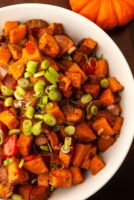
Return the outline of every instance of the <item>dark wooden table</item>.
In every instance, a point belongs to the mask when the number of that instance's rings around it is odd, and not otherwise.
[[[100,191],[90,198],[90,200],[127,200],[134,199],[133,195],[134,185],[134,141],[129,152],[124,162],[121,167],[113,178],[109,182],[109,183],[104,186]],[[130,66],[133,73],[134,75],[134,21],[123,27],[115,29],[111,31],[108,31],[109,36],[112,38],[119,47],[125,56]],[[22,3],[44,3],[51,4],[63,7],[70,9],[68,2],[68,0],[35,0],[31,1],[27,0],[0,0],[0,7],[1,7],[13,4]],[[128,133],[125,134],[129,134],[129,130],[128,129]]]

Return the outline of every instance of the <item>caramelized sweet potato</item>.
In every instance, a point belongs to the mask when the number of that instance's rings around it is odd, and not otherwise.
[[[108,65],[107,61],[104,59],[100,59],[99,61],[98,59],[97,66],[95,69],[95,70],[94,74],[97,75],[106,75],[107,76],[109,74]]]
[[[94,41],[94,40],[90,38],[88,38],[84,39],[84,40],[80,42],[79,48],[79,52],[80,51],[88,55],[95,49],[97,45],[96,41]]]
[[[80,168],[84,169],[89,170],[90,166],[91,159],[89,157],[89,152],[88,152],[81,164],[80,167]]]
[[[7,110],[6,110],[0,113],[0,121],[3,123],[10,129],[16,128],[18,124],[18,120],[16,118],[16,116],[15,116],[10,112]]]
[[[65,168],[68,168],[71,162],[72,153],[63,153],[61,149],[60,151],[59,156],[59,158],[61,162]]]
[[[49,172],[48,171],[48,169],[46,165],[41,156],[34,156],[31,160],[25,161],[24,166],[24,168],[31,172],[37,174],[41,174]]]
[[[112,145],[113,145],[116,140],[115,138],[110,136],[111,137],[106,138],[106,139],[102,137],[99,138],[98,141],[97,145],[99,150],[99,151],[104,152]]]
[[[4,36],[9,36],[11,30],[17,27],[19,23],[17,22],[19,21],[6,21],[4,25]]]
[[[123,123],[124,119],[123,117],[117,117],[114,123],[113,128],[114,134],[119,134]]]
[[[66,77],[69,79],[70,79],[72,86],[76,88],[80,88],[81,86],[82,79],[81,81],[82,78],[80,73],[76,72],[67,72],[69,71],[65,72]]]
[[[74,148],[74,152],[72,160],[72,164],[75,166],[78,166],[79,167],[84,159],[84,158],[88,152],[90,148],[90,145],[82,144],[77,143]]]
[[[107,118],[101,117],[99,118],[93,122],[93,127],[95,131],[99,134],[109,135],[110,136],[114,134],[114,131],[113,130],[106,119]]]
[[[60,73],[59,87],[60,90],[64,92],[67,92],[71,85],[71,82],[69,78]]]
[[[50,185],[54,186],[55,187],[71,187],[72,185],[72,174],[69,169],[54,169],[56,170],[51,170],[49,174],[49,181]]]
[[[48,194],[49,192],[48,188],[41,186],[35,186],[32,190],[30,194],[30,200],[44,200],[48,198]]]
[[[8,69],[10,74],[12,74],[13,78],[16,80],[18,80],[21,76],[22,78],[23,72],[24,74],[25,67],[23,62],[21,59],[17,61],[11,64],[10,64]]]
[[[15,28],[10,30],[9,37],[10,42],[11,44],[20,42],[22,40],[25,38],[26,34],[27,31],[26,26],[25,24],[21,24],[19,25]]]
[[[110,105],[114,103],[115,101],[114,95],[111,90],[112,89],[107,88],[109,89],[103,90],[105,91],[101,94],[100,99],[102,102],[103,103],[106,105]]]
[[[22,53],[22,47],[18,45],[14,44],[8,44],[8,47],[11,54],[14,60],[17,60],[21,59]]]
[[[19,152],[22,156],[26,156],[29,155],[32,143],[33,139],[33,136],[27,136],[24,134],[20,134],[17,144]]]
[[[97,156],[94,156],[91,160],[90,166],[90,170],[93,175],[95,175],[99,172],[105,167],[105,163],[104,162],[100,157],[96,155]]]
[[[50,142],[51,146],[53,149],[54,150],[61,148],[60,147],[60,145],[58,137],[56,133],[52,131],[48,134],[47,135],[48,139]]]
[[[18,193],[22,196],[24,200],[30,200],[30,195],[33,188],[34,187],[30,184],[27,184],[19,186],[18,191]]]
[[[95,98],[99,95],[100,89],[100,88],[99,84],[89,84],[87,83],[83,85],[83,88],[84,92],[89,93]]]
[[[85,66],[83,65],[86,64],[86,59],[85,54],[77,50],[76,50],[73,55],[73,58],[72,58],[75,63],[76,63],[81,67]]]
[[[66,117],[67,122],[77,122],[81,120],[83,116],[83,113],[81,109],[79,108],[75,108],[77,107],[69,106],[71,107],[67,107],[64,113],[65,115],[65,119]]]
[[[75,136],[76,140],[78,140],[80,142],[90,142],[96,139],[97,138],[95,134],[93,132],[91,128],[89,128],[89,126],[84,122],[82,123],[77,125],[76,127],[76,131]]]
[[[55,35],[54,37],[58,45],[60,50],[59,55],[60,56],[61,56],[67,52],[73,45],[73,41],[68,37],[65,35]]]
[[[0,183],[0,198],[5,199],[11,198],[9,197],[12,195],[13,191],[13,186],[12,186],[8,184],[4,185]]]
[[[21,184],[27,181],[29,177],[28,174],[28,173],[25,169],[21,168],[19,168],[20,159],[16,158],[14,158],[14,162],[7,166],[8,174],[8,183],[12,185]]]
[[[37,178],[38,184],[38,186],[42,186],[48,188],[49,184],[48,180],[49,182],[49,174],[47,173],[44,174],[42,174],[38,175],[38,180]]]
[[[71,171],[72,175],[72,180],[73,186],[75,184],[79,184],[83,182],[83,178],[80,168],[75,166],[72,166],[68,169]]]
[[[45,33],[40,37],[39,44],[39,49],[41,50],[47,55],[53,58],[57,57],[60,51],[59,47],[54,37],[46,33]]]
[[[109,87],[112,91],[113,92],[118,92],[122,91],[124,87],[122,86],[118,80],[114,77],[109,77],[108,79],[109,83]]]
[[[8,64],[11,57],[10,51],[9,50],[7,46],[3,45],[1,45],[0,48],[0,66],[3,67],[4,67]]]

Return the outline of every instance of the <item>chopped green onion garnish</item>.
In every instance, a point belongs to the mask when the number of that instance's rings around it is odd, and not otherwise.
[[[14,93],[13,89],[4,85],[1,86],[1,91],[4,96],[10,96],[14,94]]]
[[[70,125],[70,126],[65,127],[64,130],[66,134],[70,136],[75,134],[75,127]]]
[[[24,89],[27,89],[29,87],[30,83],[28,79],[24,78],[20,78],[18,81],[18,85]]]
[[[39,63],[34,61],[30,61],[27,63],[26,70],[26,71],[32,73],[30,74],[34,74],[36,72],[38,64]]]
[[[11,196],[11,200],[22,200],[22,196],[18,194],[15,194],[15,193]]]
[[[92,102],[92,98],[91,94],[88,93],[88,94],[83,95],[81,98],[81,102],[82,104],[86,104],[90,102],[91,100]]]
[[[24,164],[24,159],[21,159],[21,160],[19,164],[19,168],[22,168]]]
[[[58,81],[58,77],[54,77],[48,70],[45,72],[45,76],[44,74],[45,77],[50,83],[55,85],[59,80]]]
[[[51,86],[47,86],[45,90],[46,94],[50,94],[48,93],[52,90],[56,90],[57,89],[57,85],[49,85]]]
[[[61,148],[62,152],[65,153],[69,153],[70,152],[70,148],[72,143],[72,138],[70,137],[66,137],[64,141],[64,144]]]
[[[48,96],[43,96],[41,99],[42,104],[45,105],[48,103]]]
[[[9,107],[13,105],[13,98],[11,97],[7,97],[4,102],[4,105],[7,107]]]
[[[42,128],[42,122],[44,121],[38,121],[40,122],[36,122],[32,127],[31,131],[33,135],[37,136],[41,134]]]
[[[44,59],[41,63],[41,68],[43,69],[47,69],[50,65],[49,61],[45,59],[45,61]]]
[[[44,92],[45,82],[46,81],[40,80],[39,81],[35,83],[34,88],[34,90],[36,94],[36,96],[40,97],[43,96]]]
[[[30,107],[27,107],[27,109],[25,113],[25,116],[30,119],[32,119],[34,114],[34,108],[32,106],[28,106]]]
[[[4,160],[3,165],[6,166],[7,166],[14,162],[13,158],[6,158],[8,159]]]
[[[24,78],[28,78],[33,75],[29,72],[25,72],[24,74]]]
[[[46,145],[42,145],[41,144],[40,149],[46,151],[50,151],[49,147]]]
[[[58,101],[60,96],[60,92],[57,90],[51,90],[48,95],[50,100],[54,101]]]
[[[101,80],[100,83],[101,87],[104,88],[108,88],[109,87],[109,83],[108,79],[105,78]]]
[[[19,95],[21,94],[16,90],[14,93],[15,98],[18,100],[23,100],[24,98],[24,96],[23,95]]]
[[[36,78],[43,76],[44,76],[45,72],[43,71],[41,71],[34,74],[35,79]]]
[[[24,134],[28,136],[31,135],[32,121],[27,119],[23,121],[23,130]]]
[[[8,135],[12,136],[10,135],[16,135],[20,134],[20,129],[11,129],[10,131],[9,129]]]
[[[56,125],[56,118],[51,114],[48,113],[44,115],[44,120],[45,124],[49,126],[53,126]]]
[[[18,86],[17,85],[16,90],[21,96],[25,96],[26,92],[22,87]]]
[[[50,109],[53,108],[53,103],[49,103],[46,105],[46,109]]]
[[[92,115],[96,115],[98,112],[98,107],[94,105],[92,107],[91,105],[90,111]]]
[[[35,114],[34,117],[35,119],[39,119],[43,120],[44,116],[45,115]]]
[[[49,67],[48,69],[49,73],[51,73],[54,78],[57,79],[59,78],[59,74],[58,73],[53,67]]]

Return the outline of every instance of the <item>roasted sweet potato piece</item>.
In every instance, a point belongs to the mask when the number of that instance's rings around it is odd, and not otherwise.
[[[73,55],[73,61],[79,65],[81,67],[85,66],[83,65],[86,64],[86,59],[85,54],[77,50],[76,50]]]
[[[114,123],[113,128],[114,134],[119,134],[121,130],[121,128],[123,124],[124,118],[122,117],[117,117]]]
[[[19,152],[22,156],[26,156],[29,155],[32,143],[33,139],[33,136],[27,136],[24,134],[20,134],[17,144]]]
[[[106,119],[107,118],[101,117],[97,119],[93,122],[93,127],[95,131],[99,134],[108,135],[110,136],[114,134],[114,131],[113,130]]]
[[[80,88],[81,86],[82,79],[81,81],[82,78],[80,73],[76,72],[67,72],[69,71],[65,72],[66,77],[69,79],[70,79],[72,86],[76,88]]]
[[[103,103],[106,105],[110,105],[114,103],[115,102],[115,98],[113,93],[112,93],[111,89],[107,88],[109,89],[104,90],[100,97],[100,99],[102,102]]]
[[[35,29],[39,29],[38,30],[42,28],[44,28],[48,26],[48,24],[45,20],[39,19],[31,19],[25,22],[25,23],[27,27],[30,34],[32,34]]]
[[[12,195],[13,191],[13,186],[9,185],[11,184],[6,184],[4,185],[0,183],[0,198],[5,199],[7,199]]]
[[[69,169],[54,169],[56,170],[51,170],[49,174],[49,182],[52,186],[57,187],[71,187],[72,185],[72,174]]]
[[[68,169],[71,171],[72,175],[72,180],[73,186],[75,184],[79,184],[83,182],[83,178],[80,168],[75,166],[72,166]]]
[[[20,42],[22,40],[25,38],[26,34],[27,31],[26,26],[25,24],[21,24],[19,25],[15,28],[10,30],[10,32],[9,36],[10,42],[11,44]]]
[[[61,56],[67,52],[73,45],[73,41],[68,37],[64,35],[55,35],[54,37],[60,49],[59,57],[60,56]]]
[[[17,127],[18,123],[18,119],[17,121],[16,116],[15,117],[12,113],[7,110],[6,110],[0,113],[0,121],[5,124],[8,128],[8,129],[12,129]]]
[[[12,185],[21,184],[28,180],[29,176],[28,177],[28,172],[24,169],[23,168],[19,168],[20,159],[16,158],[14,158],[14,162],[7,166],[8,176],[8,183]]]
[[[8,69],[6,67],[4,68],[0,66],[0,81],[4,79],[6,76],[8,72]],[[1,81],[0,86],[1,88],[2,83]]]
[[[88,152],[91,146],[92,145],[89,145],[77,143],[74,148],[74,154],[72,159],[72,163],[74,166],[78,166],[79,167],[84,159],[84,158]]]
[[[82,79],[82,83],[84,83],[87,79],[88,78],[78,65],[75,63],[67,70],[70,72],[76,72],[81,74]]]
[[[22,76],[24,72],[25,67],[23,61],[21,60],[19,60],[15,62],[11,64],[10,64],[8,69],[10,74],[12,74],[13,78],[16,80],[18,80],[21,76],[22,78]]]
[[[9,87],[15,90],[17,85],[17,81],[15,80],[11,74],[7,74],[5,78],[2,80],[3,84],[4,85]]]
[[[83,85],[83,88],[84,92],[89,93],[94,97],[96,98],[99,94],[100,90],[100,88],[99,84],[89,84],[87,83]]]
[[[46,32],[52,35],[62,35],[64,31],[63,25],[60,23],[52,23],[46,28]]]
[[[64,113],[65,115],[66,120],[69,122],[77,122],[81,120],[83,116],[83,113],[81,109],[80,108],[76,108],[76,107],[71,106],[66,108]]]
[[[60,51],[59,47],[54,37],[46,33],[45,33],[40,37],[39,44],[39,49],[41,50],[47,55],[53,58],[57,57]]]
[[[43,174],[38,175],[38,181],[37,179],[38,183],[38,187],[39,186],[47,187],[48,189],[49,184],[48,180],[49,182],[49,174],[47,173]]]
[[[60,69],[66,71],[70,68],[73,63],[71,60],[66,59],[62,58],[64,59],[60,59],[58,62],[58,65]]]
[[[99,61],[98,59],[97,66],[95,69],[95,70],[94,74],[97,75],[106,75],[107,76],[109,74],[108,65],[107,61],[104,59],[100,59]]]
[[[115,138],[110,136],[111,137],[106,138],[106,139],[102,137],[99,138],[97,144],[99,151],[103,152],[107,150],[109,147],[113,145],[116,140]]]
[[[41,156],[33,156],[33,158],[31,160],[25,161],[24,166],[24,168],[31,172],[37,174],[41,174],[49,172],[48,171],[48,169],[46,165]]]
[[[22,47],[16,44],[8,44],[8,47],[11,54],[14,60],[17,60],[21,58],[22,54]]]
[[[60,108],[59,107],[56,103],[57,102],[52,102],[54,103],[50,103],[52,104],[51,108],[47,108],[46,106],[46,112],[51,114],[55,116],[58,122],[59,123],[63,123],[63,122],[65,119],[64,115]]]
[[[51,147],[55,150],[60,148],[60,145],[58,137],[56,133],[52,131],[48,134],[47,135],[49,142],[50,140]]]
[[[63,153],[61,149],[60,151],[59,156],[59,158],[61,162],[65,168],[68,168],[71,162],[72,153]]]
[[[18,191],[18,193],[22,196],[24,200],[30,200],[30,195],[33,188],[34,187],[30,184],[27,184],[19,186]]]
[[[95,156],[91,159],[90,168],[90,170],[93,175],[95,175],[102,170],[105,166],[105,164],[103,160],[97,155]]]
[[[37,146],[46,145],[48,142],[46,135],[42,133],[43,134],[41,134],[37,136],[36,135],[35,142],[35,143]]]
[[[0,183],[4,185],[8,182],[8,178],[7,169],[5,166],[1,166],[0,169]],[[0,156],[1,156],[1,155],[0,154]]]
[[[47,56],[45,56],[45,60],[46,58],[49,62],[51,67],[52,67],[57,71],[59,71],[59,67],[56,61],[53,59]]]
[[[10,51],[9,50],[7,46],[3,45],[1,45],[0,48],[0,65],[1,67],[5,67],[8,63],[11,57]]]
[[[59,87],[61,91],[66,92],[67,92],[71,85],[71,82],[69,78],[60,73]]]
[[[91,128],[84,122],[82,123],[77,125],[76,127],[76,131],[75,136],[76,140],[78,140],[80,142],[90,142],[96,139],[97,138],[95,134],[93,132]]]
[[[88,38],[84,39],[81,43],[80,41],[79,50],[80,51],[88,55],[95,49],[97,45],[96,41],[94,41],[94,40],[90,38]]]
[[[48,188],[41,186],[35,186],[32,190],[30,194],[30,200],[44,200],[48,199],[48,196],[49,192]]]
[[[4,25],[4,36],[8,36],[10,32],[10,30],[14,29],[15,28],[18,26],[18,21],[6,21]]]
[[[124,87],[122,86],[118,80],[114,77],[109,77],[108,79],[109,83],[109,87],[112,91],[113,92],[118,92],[122,91]]]

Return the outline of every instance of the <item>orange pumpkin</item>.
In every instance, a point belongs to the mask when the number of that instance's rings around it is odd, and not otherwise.
[[[134,0],[77,0],[79,1],[73,0],[69,0],[72,10],[86,17],[101,27],[105,29],[111,29],[117,26],[122,26],[126,24],[131,20],[134,18]]]

